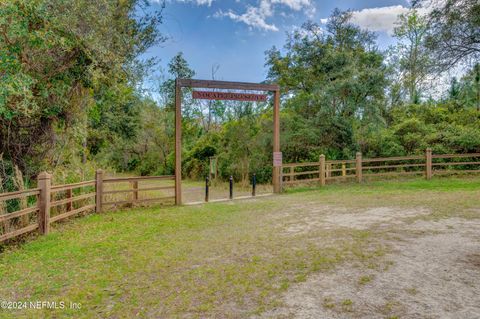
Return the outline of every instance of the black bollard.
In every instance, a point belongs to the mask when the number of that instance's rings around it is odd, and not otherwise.
[[[205,190],[205,202],[208,202],[209,200],[209,178],[207,175],[206,179]]]
[[[229,192],[230,190],[229,197],[231,199],[233,199],[233,178],[234,177],[230,176],[229,183]]]
[[[254,172],[252,179],[252,196],[256,196],[256,175]]]

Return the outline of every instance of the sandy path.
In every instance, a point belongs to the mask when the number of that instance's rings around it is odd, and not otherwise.
[[[360,265],[345,264],[328,273],[320,273],[310,276],[307,281],[293,286],[283,296],[283,305],[263,315],[267,318],[445,318],[480,318],[480,220],[455,218],[432,221],[418,220],[413,223],[407,223],[408,218],[429,213],[426,209],[408,210],[391,207],[383,207],[351,213],[342,210],[326,213],[307,214],[301,218],[298,223],[286,227],[285,232],[290,233],[323,229],[342,228],[346,227],[358,229],[380,228],[388,229],[393,238],[384,242],[391,248],[391,252],[382,258],[385,266],[381,269],[373,269]]]
[[[182,190],[182,198],[185,203],[203,202],[205,198],[205,186],[184,186]],[[229,197],[229,191],[228,184],[222,184],[217,186],[210,186],[209,193],[209,200],[228,199]],[[252,194],[252,190],[250,186],[243,187],[239,185],[234,185],[233,192],[234,198],[245,196],[249,196]],[[272,186],[268,185],[257,185],[256,194],[259,195],[263,194],[272,193]]]

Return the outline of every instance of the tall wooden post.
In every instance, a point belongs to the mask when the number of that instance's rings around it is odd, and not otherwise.
[[[182,180],[181,163],[181,140],[182,136],[181,125],[182,120],[181,105],[182,95],[181,88],[177,78],[175,85],[175,201],[176,205],[182,205],[182,195],[181,184]]]
[[[103,170],[99,169],[96,172],[96,207],[95,211],[98,213],[102,213],[103,190]]]
[[[279,89],[274,91],[274,99],[273,122],[274,126],[273,131],[274,134],[273,139],[273,152],[280,152],[280,93]],[[277,167],[273,166],[273,187],[274,193],[281,193],[280,180],[280,172],[281,166]]]
[[[319,176],[320,186],[324,186],[326,182],[325,175],[325,156],[323,153],[319,158]]]
[[[426,163],[426,174],[425,176],[427,180],[430,180],[432,177],[432,150],[431,148],[427,148],[425,153]]]
[[[346,163],[342,163],[342,177],[345,177],[346,175]]]
[[[39,207],[38,220],[40,234],[48,234],[50,227],[50,220],[49,222],[50,217],[51,197],[51,175],[46,172],[43,172],[38,175],[37,179],[38,183],[37,184],[40,191],[38,206]]]
[[[358,152],[356,154],[356,177],[358,183],[362,182],[362,153]]]

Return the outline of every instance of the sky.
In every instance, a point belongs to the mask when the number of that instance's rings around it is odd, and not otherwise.
[[[156,56],[160,61],[157,72],[166,76],[167,64],[175,54],[181,51],[196,74],[195,79],[212,79],[212,68],[218,68],[215,74],[215,80],[254,82],[260,82],[266,79],[267,71],[265,67],[265,51],[275,46],[279,49],[283,47],[288,33],[299,27],[305,22],[310,20],[319,23],[324,23],[334,8],[353,11],[353,22],[363,28],[376,32],[379,48],[384,49],[395,43],[392,33],[398,15],[407,11],[409,4],[407,0],[336,0],[176,0],[167,0],[163,13],[164,21],[161,27],[162,34],[168,37],[167,41],[150,49],[145,55],[149,57]],[[160,9],[161,0],[150,0],[152,9]]]

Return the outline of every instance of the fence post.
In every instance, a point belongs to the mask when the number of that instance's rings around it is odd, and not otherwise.
[[[138,188],[138,181],[133,181],[132,184],[133,191],[132,194],[133,192],[133,196],[132,207],[133,205],[137,200],[138,202],[138,193],[139,195]]]
[[[96,172],[96,212],[101,214],[102,210],[103,188],[103,170],[99,169]]]
[[[280,174],[279,172],[280,183],[279,188],[280,186],[280,193],[282,193],[284,189],[284,178],[283,165],[280,169]],[[255,177],[255,182],[256,180],[256,175]]]
[[[290,169],[290,176],[289,181],[294,181],[295,179],[294,174],[293,176],[294,172],[294,166],[291,166]]]
[[[342,177],[345,177],[346,175],[346,164],[344,163],[342,163]]]
[[[319,158],[319,176],[320,186],[324,186],[326,182],[325,177],[325,155],[323,154],[321,154]]]
[[[230,176],[229,181],[229,199],[233,199],[233,176]]]
[[[432,149],[427,147],[425,155],[426,161],[426,179],[429,180],[432,178]]]
[[[358,183],[361,183],[362,181],[362,154],[361,152],[357,152],[356,155],[356,178]]]
[[[209,200],[209,178],[207,175],[206,179],[205,188],[205,202],[208,202]]]
[[[254,173],[252,179],[252,196],[256,196],[256,173]],[[281,184],[281,189],[283,192],[283,182]],[[281,175],[283,170],[282,168]],[[282,179],[283,180],[283,176]]]
[[[73,208],[73,204],[71,200],[72,200],[73,191],[72,189],[68,189],[67,191],[66,189],[66,198],[70,199],[70,200],[66,205],[66,209],[67,211],[71,211]]]
[[[45,235],[49,233],[50,220],[51,195],[51,175],[46,172],[43,172],[38,175],[37,179],[38,183],[37,183],[39,190],[40,188],[40,193],[38,205],[39,209],[38,217],[39,229],[40,233]]]

